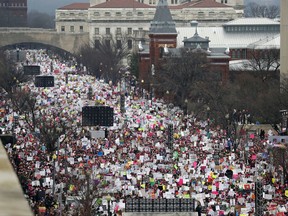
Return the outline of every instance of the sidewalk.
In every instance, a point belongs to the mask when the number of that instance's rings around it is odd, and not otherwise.
[[[23,194],[20,184],[12,166],[8,158],[5,149],[0,139],[0,216],[33,216],[32,212]]]

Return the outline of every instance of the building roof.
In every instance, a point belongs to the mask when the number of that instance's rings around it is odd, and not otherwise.
[[[255,32],[251,31],[243,32],[227,32],[222,26],[218,27],[212,27],[198,26],[197,28],[198,34],[202,37],[208,37],[210,41],[209,46],[211,48],[219,48],[223,47],[234,48],[247,48],[248,45],[256,42],[262,39],[269,37],[274,37],[281,32],[270,31],[266,32]],[[188,38],[195,34],[195,27],[177,27],[176,29],[178,33],[177,40],[177,46],[184,46],[183,40],[186,36]]]
[[[67,5],[60,8],[57,9],[59,10],[88,10],[89,6],[90,8],[90,3],[73,3],[68,5]]]
[[[255,49],[269,49],[273,48],[280,49],[280,34],[276,35],[274,35],[269,37],[263,38],[255,42],[248,45],[248,48]]]
[[[175,23],[172,18],[170,11],[168,7],[167,0],[159,0],[154,17],[154,18],[150,25],[150,33],[153,34],[177,34],[176,28],[175,27]]]
[[[188,7],[195,8],[217,8],[215,7],[220,8],[231,8],[233,7],[214,1],[216,0],[201,0],[199,1],[194,2],[196,1],[194,1],[188,2],[182,5],[183,8],[190,8]]]
[[[185,42],[193,42],[197,43],[198,42],[202,42],[202,43],[204,42],[209,43],[209,39],[207,38],[200,37],[196,28],[195,35],[194,33],[193,37],[187,38],[182,41]]]
[[[155,7],[133,0],[112,0],[92,6],[91,8],[153,8]]]
[[[279,25],[279,22],[272,20],[274,19],[264,18],[240,18],[228,22],[224,24],[224,26],[245,25]]]
[[[241,59],[243,60],[235,60],[229,61],[229,71],[255,71],[255,68],[259,68],[258,64],[254,63],[253,60]],[[270,65],[268,66],[270,67],[265,67],[265,62],[263,62],[263,66],[262,64],[261,68],[270,71],[276,71],[274,70],[279,69],[279,67],[278,63],[274,63]]]

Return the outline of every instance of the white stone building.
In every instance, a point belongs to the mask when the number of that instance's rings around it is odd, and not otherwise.
[[[109,37],[113,35],[117,37],[123,36],[134,39],[137,38],[139,39],[147,37],[146,33],[149,30],[150,24],[154,16],[157,4],[159,0],[90,0],[90,3],[75,3],[60,8],[56,10],[56,18],[55,20],[57,33],[75,33],[88,32],[91,42],[92,43],[104,36]],[[187,0],[167,0],[171,13],[172,17],[175,22],[177,27],[181,27],[190,26],[190,22],[193,20],[197,20],[201,26],[219,26],[227,22],[235,19],[242,15],[238,13],[234,6],[243,4],[243,0],[225,0],[221,4],[222,0]]]

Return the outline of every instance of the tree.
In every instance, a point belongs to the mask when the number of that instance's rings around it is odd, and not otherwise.
[[[135,76],[137,79],[139,76],[139,57],[137,53],[132,53],[130,60],[130,66],[129,64],[130,68],[131,74]]]
[[[262,50],[254,49],[250,50],[249,55],[248,68],[254,73],[258,76],[260,76],[263,82],[267,81],[265,80],[271,81],[271,79],[274,79],[279,80],[280,59],[280,50],[276,48],[270,48],[266,49],[260,49]]]
[[[27,91],[23,89],[15,89],[17,90],[13,92],[9,94],[8,93],[8,97],[11,101],[12,106],[13,110],[23,117],[29,129],[33,132],[35,132],[36,122],[36,113],[37,109],[36,98],[36,94],[31,92],[32,91]]]
[[[252,2],[253,3],[250,3],[245,7],[244,12],[245,17],[264,17],[272,19],[277,17],[280,13],[280,9],[278,5],[260,5],[256,3]]]
[[[25,75],[22,69],[21,65],[17,64],[10,59],[10,57],[9,59],[5,53],[1,52],[0,55],[0,88],[1,88],[7,93],[11,93],[15,88],[17,86],[22,83],[29,81],[32,77]]]
[[[279,108],[281,100],[279,88],[279,75],[280,63],[279,61],[280,57],[280,53],[279,49],[273,48],[268,49],[251,49],[248,54],[249,60],[243,60],[243,63],[234,69],[230,70],[231,77],[230,81],[242,92],[238,96],[239,100],[241,103],[239,108],[248,110],[253,113],[255,120],[256,120],[262,123],[275,123],[279,121]]]
[[[173,92],[173,95],[168,96],[173,98],[173,102],[177,105],[183,106],[185,100],[190,97],[190,93],[193,88],[197,83],[204,79],[207,75],[207,53],[199,49],[192,50],[186,49],[181,49],[179,56],[169,56],[164,59],[161,66],[157,70],[155,78],[155,86],[157,87],[157,91],[161,92],[163,96],[166,91]]]
[[[98,78],[103,79],[107,82],[112,81],[114,84],[120,77],[119,70],[123,64],[123,60],[126,59],[130,51],[129,50],[127,45],[127,41],[125,37],[119,38],[104,38],[97,40],[93,43],[93,49],[87,44],[83,46],[80,50],[77,55],[85,65],[89,68],[90,72]]]
[[[40,106],[37,101],[37,97],[36,93],[28,90],[22,89],[18,89],[8,95],[12,105],[13,110],[19,114],[23,119],[27,125],[30,131],[36,134],[41,143],[45,144],[48,153],[53,154],[57,147],[57,142],[60,141],[60,137],[62,137],[60,145],[64,142],[69,133],[71,133],[78,125],[73,125],[73,121],[74,117],[70,115],[62,109],[60,102],[58,104],[54,102],[53,107]]]

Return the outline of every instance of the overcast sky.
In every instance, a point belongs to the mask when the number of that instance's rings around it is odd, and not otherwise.
[[[56,9],[65,5],[78,2],[87,3],[90,1],[88,0],[28,0],[28,12],[32,10],[36,10],[40,12],[47,13],[51,15],[54,15],[55,13],[55,9]]]
[[[85,2],[87,3],[91,1],[89,0],[28,0],[28,11],[35,10],[39,11],[40,12],[47,13],[51,15],[54,15],[55,13],[55,9],[56,9],[65,5],[78,2]],[[279,1],[281,0],[261,0],[261,4],[266,3],[279,4]],[[254,2],[259,3],[259,0],[244,0],[248,3],[249,2]]]

